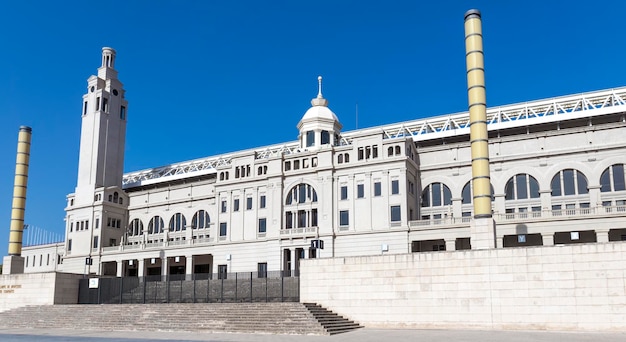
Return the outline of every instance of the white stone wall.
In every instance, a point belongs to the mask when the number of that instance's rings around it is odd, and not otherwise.
[[[50,272],[48,273],[14,274],[12,275],[0,275],[0,312],[19,307],[30,305],[74,304],[78,302],[78,291],[80,275]]]
[[[383,328],[508,329],[525,329],[626,331],[626,242],[606,243],[448,252],[440,252],[303,260],[301,266],[301,301],[318,303],[368,327]]]
[[[22,256],[24,259],[24,273],[54,272],[58,270],[59,266],[58,262],[60,258],[64,253],[64,243],[54,243],[50,244],[24,247],[22,251]]]

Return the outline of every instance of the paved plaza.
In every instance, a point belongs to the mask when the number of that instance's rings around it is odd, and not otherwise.
[[[408,341],[444,341],[467,342],[557,342],[561,341],[574,342],[603,342],[626,341],[626,333],[576,332],[515,331],[445,330],[396,330],[362,329],[352,332],[331,336],[311,336],[289,335],[255,334],[163,332],[158,331],[152,332],[137,331],[129,332],[78,331],[47,329],[7,329],[0,332],[0,339],[4,342],[18,342],[31,341],[54,342],[66,341],[71,342],[85,341],[94,342],[126,341],[131,342],[163,340],[172,341],[252,342],[260,341],[285,342],[289,341],[308,342],[336,341],[355,342]]]

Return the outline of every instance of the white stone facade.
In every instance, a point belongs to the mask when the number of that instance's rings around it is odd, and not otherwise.
[[[66,272],[129,276],[231,272],[297,271],[300,259],[373,255],[461,249],[471,248],[470,229],[472,218],[469,136],[464,113],[342,133],[342,126],[320,91],[298,124],[299,140],[122,175],[124,137],[127,105],[116,71],[104,59],[112,50],[103,50],[103,65],[96,76],[90,77],[83,121],[78,181],[75,193],[68,195],[66,239],[61,271]],[[626,88],[581,95],[585,107],[567,106],[543,117],[535,112],[553,103],[573,103],[579,97],[543,100],[526,106],[526,114],[510,119],[519,106],[501,109],[490,119],[490,155],[497,248],[626,240],[626,193],[624,175],[626,131],[624,120]],[[107,110],[92,103],[91,83],[103,97],[109,97]],[[324,240],[324,249],[311,249],[312,240]],[[606,107],[593,99],[605,97],[612,100]],[[92,122],[104,122],[115,129],[107,131]],[[85,260],[90,258],[94,263],[86,267]]]
[[[461,251],[455,252],[433,252],[393,255],[306,260],[302,264],[300,296],[302,302],[314,302],[334,310],[370,328],[454,329],[498,329],[626,331],[626,297],[624,256],[626,252],[626,242],[604,243]]]

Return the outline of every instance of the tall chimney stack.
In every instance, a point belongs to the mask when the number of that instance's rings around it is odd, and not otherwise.
[[[481,15],[480,11],[473,9],[465,12],[465,37],[468,95],[470,122],[470,136],[472,167],[472,182],[474,217],[471,224],[471,244],[473,249],[480,249],[495,248],[495,224],[492,218],[491,203],[491,194],[486,107],[486,96],[484,72],[484,60]]]
[[[9,237],[8,256],[3,259],[3,274],[12,274],[23,273],[24,269],[24,258],[21,257],[25,207],[30,154],[31,136],[32,128],[25,126],[21,126],[19,131],[18,138],[14,186],[11,216],[10,233]]]

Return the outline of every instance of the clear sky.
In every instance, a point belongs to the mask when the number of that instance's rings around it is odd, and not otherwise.
[[[33,127],[30,174],[27,197],[26,224],[63,234],[65,195],[75,191],[82,103],[87,78],[101,65],[101,47],[110,46],[117,50],[116,68],[129,100],[125,166],[127,172],[249,148],[297,140],[296,125],[317,93],[317,75],[324,76],[323,94],[347,131],[356,128],[355,107],[358,102],[358,128],[464,111],[467,107],[463,15],[470,7],[482,10],[488,107],[626,85],[626,29],[623,24],[626,1],[338,1],[141,1],[6,1],[0,11],[0,207],[0,256],[7,253],[17,134],[20,124]]]

